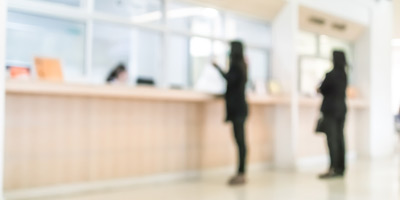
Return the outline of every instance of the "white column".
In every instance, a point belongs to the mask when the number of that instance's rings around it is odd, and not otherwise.
[[[386,156],[392,154],[394,149],[394,125],[393,114],[391,110],[391,42],[393,34],[393,9],[391,1],[380,1],[372,8],[372,12],[370,34],[370,60],[371,64],[370,73],[370,125],[371,136],[370,145],[370,153],[372,157]]]
[[[296,46],[296,37],[298,30],[298,5],[297,0],[290,0],[280,12],[272,24],[272,35],[273,39],[272,50],[272,79],[280,83],[284,96],[290,98],[290,103],[287,105],[277,106],[274,115],[275,120],[274,125],[274,163],[277,168],[284,169],[294,169],[296,161],[295,160],[296,138],[298,127],[298,103],[297,80],[298,78]]]
[[[396,38],[400,38],[400,0],[393,0],[394,10],[394,37]]]
[[[369,101],[370,109],[361,113],[358,119],[363,125],[359,127],[359,135],[357,136],[358,144],[358,151],[360,156],[370,158],[388,156],[394,154],[394,142],[395,142],[393,113],[391,110],[391,69],[391,41],[393,34],[393,10],[392,3],[388,1],[379,1],[372,6],[370,12],[370,24],[368,30],[364,34],[356,43],[356,65],[355,72],[357,85],[361,90],[363,97]]]
[[[370,92],[370,57],[370,34],[367,30],[355,43],[355,62],[353,72],[353,84],[360,90],[361,98],[369,102]],[[355,123],[361,125],[357,127],[356,144],[356,150],[359,157],[369,157],[370,139],[371,141],[370,134],[370,109],[362,109],[356,113],[357,117],[356,118],[357,122]]]
[[[6,22],[7,7],[6,6],[7,0],[1,0],[0,3],[0,199],[4,199],[3,181],[4,177],[4,128],[5,122],[4,124],[5,118],[4,119],[5,112],[5,76],[5,54]]]
[[[399,80],[400,74],[400,44],[398,45],[394,45],[392,48],[392,77],[391,75],[392,81],[392,109],[393,113],[395,113],[399,112],[400,102],[400,78]]]

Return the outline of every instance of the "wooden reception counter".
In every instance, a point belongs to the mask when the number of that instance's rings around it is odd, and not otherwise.
[[[162,174],[190,172],[233,166],[236,161],[235,152],[229,124],[223,123],[224,115],[223,100],[210,95],[192,91],[171,90],[141,87],[101,86],[58,83],[7,81],[6,88],[5,190],[9,191],[32,188],[77,183],[102,181]],[[248,134],[249,164],[260,164],[271,163],[273,159],[274,114],[277,106],[290,106],[290,99],[281,97],[249,96],[250,114],[247,126]],[[319,99],[300,99],[300,112],[318,113]],[[317,154],[324,154],[324,141],[317,141],[311,152],[307,144],[304,149],[299,149],[299,157]],[[313,141],[313,130],[315,119],[314,113],[305,124],[303,134]],[[353,110],[368,108],[363,101],[350,101],[350,106]],[[300,138],[300,147],[308,141]]]

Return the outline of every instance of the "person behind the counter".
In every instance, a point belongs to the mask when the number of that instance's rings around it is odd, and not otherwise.
[[[120,64],[112,70],[108,76],[106,82],[112,84],[127,84],[128,82],[128,73],[126,68],[124,64]]]

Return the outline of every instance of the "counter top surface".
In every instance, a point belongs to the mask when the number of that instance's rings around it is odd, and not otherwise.
[[[7,81],[6,86],[6,92],[9,94],[13,94],[17,93],[24,94],[52,95],[67,96],[81,96],[92,97],[115,98],[125,98],[146,99],[148,100],[155,99],[177,101],[182,101],[197,102],[211,100],[215,98],[214,96],[200,92],[185,90],[163,89],[146,86],[138,86],[138,87],[114,85],[99,85],[63,83],[35,81],[36,82],[28,81]]]
[[[146,86],[137,86],[101,85],[80,84],[42,81],[24,81],[8,80],[6,83],[6,94],[21,94],[44,95],[69,96],[97,97],[102,98],[126,98],[131,99],[154,100],[190,102],[204,102],[219,99],[216,95],[209,94],[197,91],[157,88]],[[263,95],[249,94],[248,99],[249,103],[255,105],[291,105],[291,98],[284,96],[275,96]],[[318,106],[321,104],[322,98],[318,97],[299,97],[299,106],[309,107]],[[367,107],[368,103],[361,99],[352,99],[348,101],[349,106],[358,108]]]

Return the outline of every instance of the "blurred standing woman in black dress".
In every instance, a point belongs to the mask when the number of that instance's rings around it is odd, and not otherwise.
[[[238,185],[246,183],[245,171],[246,173],[246,156],[247,152],[245,138],[245,123],[248,113],[248,108],[245,93],[246,84],[247,80],[247,65],[245,61],[244,54],[244,48],[242,43],[238,41],[232,41],[231,44],[230,61],[230,65],[229,72],[225,73],[215,62],[213,64],[227,81],[227,89],[225,94],[226,108],[227,115],[225,120],[232,122],[233,126],[234,136],[237,144],[239,157],[239,164],[237,173],[234,177],[229,180],[229,185]]]
[[[343,177],[345,170],[345,150],[344,127],[347,110],[346,101],[346,90],[348,82],[347,78],[346,69],[347,64],[345,54],[341,51],[333,51],[333,57],[334,69],[326,74],[326,78],[320,86],[319,91],[324,97],[321,110],[323,116],[322,125],[322,132],[326,133],[330,159],[330,167],[328,172],[319,176],[322,179],[338,177]]]

